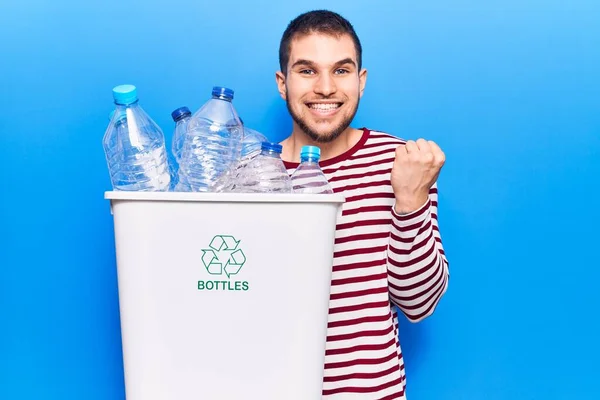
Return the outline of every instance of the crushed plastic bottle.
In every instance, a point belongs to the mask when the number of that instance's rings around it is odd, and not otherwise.
[[[241,157],[239,162],[235,164],[222,175],[214,187],[214,192],[228,192],[232,191],[236,178],[244,167],[253,159],[261,153],[261,146],[263,142],[268,142],[267,138],[259,132],[248,127],[244,126],[244,137],[242,143]]]
[[[263,142],[261,145],[261,152],[243,167],[239,170],[234,182],[232,192],[253,193],[291,193],[291,179],[280,156],[282,149],[282,145],[275,143]]]
[[[234,95],[233,90],[222,87],[214,87],[212,91],[212,97],[191,117],[185,137],[179,165],[179,183],[176,187],[176,191],[186,191],[209,192],[214,191],[214,186],[222,175],[240,161],[241,143],[243,139],[243,127],[232,102]]]

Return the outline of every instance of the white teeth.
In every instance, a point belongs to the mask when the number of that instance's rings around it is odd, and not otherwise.
[[[322,111],[328,111],[336,109],[341,105],[338,103],[325,103],[327,104],[319,103],[314,103],[309,105],[310,108]]]

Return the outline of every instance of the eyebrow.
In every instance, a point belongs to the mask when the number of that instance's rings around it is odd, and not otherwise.
[[[350,64],[356,67],[356,64],[353,59],[349,57],[338,61],[333,65],[336,67],[347,64]],[[304,59],[300,59],[295,62],[294,63],[291,67],[292,68],[303,65],[304,66],[313,66],[314,62]]]

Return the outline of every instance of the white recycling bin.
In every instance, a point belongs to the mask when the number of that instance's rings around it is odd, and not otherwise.
[[[109,191],[104,194],[110,201],[114,224],[126,396],[127,400],[308,400],[321,399],[327,321],[336,220],[345,199],[340,195],[187,193],[173,192],[125,192]]]

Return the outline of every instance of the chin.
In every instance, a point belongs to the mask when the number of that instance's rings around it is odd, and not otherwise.
[[[346,129],[347,127],[339,125],[332,128],[326,129],[310,129],[313,127],[309,127],[309,129],[304,129],[307,135],[314,141],[318,143],[328,143],[333,141],[339,137]]]

